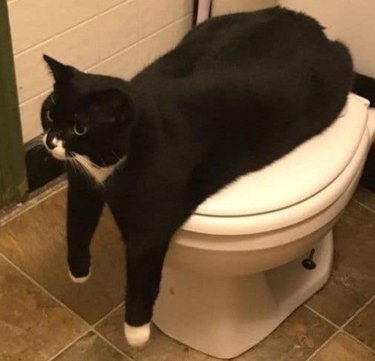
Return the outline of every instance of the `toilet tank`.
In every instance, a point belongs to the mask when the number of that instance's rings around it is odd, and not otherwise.
[[[279,4],[290,9],[302,11],[318,20],[322,25],[326,27],[326,33],[330,38],[339,40],[346,44],[351,50],[354,61],[356,71],[370,76],[375,77],[375,0],[279,0]]]

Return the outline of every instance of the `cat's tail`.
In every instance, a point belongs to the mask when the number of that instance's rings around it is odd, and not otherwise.
[[[369,100],[370,101],[370,105],[371,107],[375,107],[375,79],[361,74],[357,73],[355,77],[355,79],[352,91],[356,94],[365,98]]]

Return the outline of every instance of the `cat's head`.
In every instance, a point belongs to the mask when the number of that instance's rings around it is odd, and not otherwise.
[[[47,149],[55,158],[62,160],[73,159],[77,157],[82,157],[100,167],[104,167],[113,165],[126,156],[129,150],[130,135],[136,119],[135,106],[129,88],[129,83],[117,78],[92,74],[87,74],[44,55],[44,58],[51,70],[55,81],[54,90],[45,100],[42,105],[41,114],[42,125],[45,133],[44,142]]]

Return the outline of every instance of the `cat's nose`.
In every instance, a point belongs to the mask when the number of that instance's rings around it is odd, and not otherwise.
[[[58,141],[61,140],[61,133],[57,131],[52,131],[52,130],[48,132],[45,141],[45,143],[48,149],[51,150],[55,148],[58,144]]]

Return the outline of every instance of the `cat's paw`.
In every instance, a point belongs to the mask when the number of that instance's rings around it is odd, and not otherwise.
[[[91,274],[91,268],[90,266],[89,272],[86,276],[82,276],[78,277],[74,276],[70,270],[68,268],[68,273],[71,280],[75,283],[80,284],[84,283],[90,278]]]
[[[124,325],[124,329],[125,337],[129,345],[133,347],[141,347],[145,345],[149,339],[150,337],[150,323],[148,323],[144,325],[136,327],[137,326],[131,326],[126,323]]]

